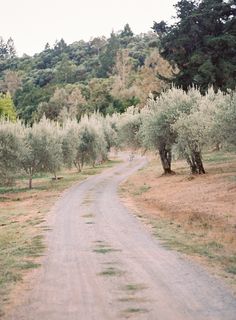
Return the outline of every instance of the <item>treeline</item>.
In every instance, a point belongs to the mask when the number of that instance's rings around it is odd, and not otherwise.
[[[53,173],[56,180],[58,172],[62,166],[69,168],[75,166],[80,172],[85,164],[94,165],[107,159],[107,155],[111,147],[115,145],[116,141],[116,132],[113,128],[113,118],[109,116],[105,118],[99,114],[94,114],[90,117],[84,116],[79,123],[75,120],[69,120],[61,125],[43,117],[40,122],[32,124],[34,126],[28,126],[19,121],[15,122],[11,122],[3,119],[0,123],[0,184],[5,185],[9,185],[13,183],[16,177],[23,174],[27,176],[29,180],[29,188],[32,188],[32,180],[36,173],[48,172]]]
[[[163,21],[154,23],[152,28],[154,32],[138,35],[134,35],[128,23],[120,32],[112,32],[109,38],[101,37],[94,38],[87,42],[83,40],[68,44],[62,39],[53,45],[46,44],[44,50],[32,57],[25,55],[21,58],[17,57],[12,38],[5,41],[0,37],[0,94],[9,94],[15,107],[17,116],[29,124],[41,118],[44,113],[48,119],[59,121],[66,116],[72,118],[76,115],[78,121],[82,115],[98,111],[105,115],[115,112],[124,112],[130,105],[143,106],[150,92],[156,96],[171,86],[172,82],[186,91],[193,85],[198,87],[203,95],[211,85],[217,93],[218,88],[226,93],[228,89],[235,90],[236,80],[236,13],[235,0],[180,0],[175,4],[176,12],[175,22],[170,26]],[[0,115],[5,113],[6,107],[3,112],[0,108]]]
[[[205,174],[201,151],[216,148],[227,147],[236,145],[236,91],[225,93],[218,91],[216,94],[212,88],[203,96],[197,88],[189,88],[188,92],[174,87],[161,94],[158,98],[149,97],[146,107],[140,110],[134,107],[128,109],[126,113],[121,115],[119,127],[119,134],[124,146],[136,149],[141,148],[145,150],[152,150],[158,153],[164,170],[164,174],[172,174],[173,172],[171,167],[173,150],[178,156],[186,159],[192,174]]]
[[[156,98],[150,96],[145,107],[140,108],[133,106],[127,109],[125,113],[104,116],[98,112],[88,116],[83,116],[80,121],[68,119],[61,123],[55,122],[44,117],[39,122],[35,122],[31,127],[19,121],[13,122],[2,120],[0,124],[0,184],[11,184],[16,176],[23,173],[29,177],[29,187],[32,188],[32,179],[36,173],[49,172],[53,173],[55,177],[62,166],[70,168],[74,165],[80,172],[85,164],[95,165],[107,159],[108,153],[112,147],[121,149],[126,148],[134,150],[142,149],[158,152],[165,174],[172,174],[171,164],[173,151],[178,155],[186,159],[192,174],[205,174],[201,151],[215,147],[236,146],[236,90],[226,94],[220,91],[216,94],[213,89],[209,89],[205,96],[202,96],[199,90],[195,88],[189,88],[188,92],[173,87]]]
[[[48,118],[55,120],[61,117],[59,107],[54,115],[51,111],[55,95],[68,96],[73,92],[73,106],[69,103],[64,105],[69,115],[76,113],[78,121],[82,114],[98,111],[105,115],[115,112],[123,112],[131,105],[136,105],[144,103],[150,91],[161,92],[166,86],[166,82],[156,77],[158,69],[165,77],[171,76],[171,66],[159,56],[158,45],[159,41],[154,32],[135,36],[127,23],[124,29],[116,33],[112,32],[109,38],[97,37],[87,42],[83,40],[68,44],[62,39],[51,46],[47,44],[42,52],[31,57],[26,55],[17,58],[12,40],[5,42],[0,37],[0,92],[10,94],[16,109],[17,116],[30,124],[44,112]],[[9,41],[11,45],[11,50],[9,50]]]

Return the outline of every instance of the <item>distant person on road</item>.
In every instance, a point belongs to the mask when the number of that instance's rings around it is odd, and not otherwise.
[[[135,156],[133,152],[129,155],[129,161],[133,161],[133,160]]]

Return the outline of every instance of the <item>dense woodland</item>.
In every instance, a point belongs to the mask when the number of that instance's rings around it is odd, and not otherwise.
[[[121,32],[112,33],[108,39],[104,37],[95,38],[88,42],[82,40],[68,45],[61,39],[51,48],[47,43],[44,51],[31,57],[25,55],[20,58],[16,56],[13,42],[10,38],[6,43],[2,40],[0,44],[0,89],[2,93],[10,92],[13,99],[18,116],[28,122],[32,122],[41,118],[44,113],[49,119],[58,120],[67,116],[79,119],[82,114],[99,110],[103,115],[115,112],[124,112],[128,106],[144,103],[150,91],[160,92],[166,88],[166,83],[156,77],[157,70],[167,77],[171,75],[171,66],[161,58],[158,49],[158,38],[153,32],[135,36],[127,24]]]
[[[38,172],[49,171],[56,175],[62,165],[70,167],[74,164],[80,171],[85,163],[92,164],[105,160],[111,147],[124,147],[150,149],[159,153],[165,174],[171,172],[172,151],[186,159],[192,173],[205,173],[202,155],[203,148],[215,148],[235,146],[236,136],[236,6],[234,0],[225,1],[221,0],[181,0],[176,5],[176,19],[172,25],[168,25],[163,21],[154,23],[153,30],[146,34],[134,35],[128,23],[120,32],[112,32],[109,38],[99,37],[86,42],[82,40],[68,45],[64,40],[57,41],[51,48],[47,43],[44,50],[32,57],[25,55],[17,57],[13,39],[0,40],[0,114],[2,118],[0,126],[0,179],[2,183],[11,183],[16,175],[24,172],[28,175],[31,187],[33,175]]]

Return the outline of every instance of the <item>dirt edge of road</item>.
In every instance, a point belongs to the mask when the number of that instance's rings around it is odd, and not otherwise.
[[[147,166],[130,177],[120,185],[119,191],[123,203],[135,213],[136,217],[144,223],[152,234],[160,239],[164,246],[182,253],[188,258],[201,264],[212,274],[224,281],[236,296],[236,234],[235,230],[236,222],[236,155],[222,152],[218,154],[210,154],[206,156],[206,164],[207,176],[190,176],[184,161],[175,161],[173,167],[177,174],[173,176],[165,177],[161,176],[162,171],[157,159],[151,156]]]

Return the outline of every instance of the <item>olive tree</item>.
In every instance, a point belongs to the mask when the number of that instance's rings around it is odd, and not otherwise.
[[[14,123],[2,119],[0,122],[0,183],[6,185],[4,184],[9,184],[13,183],[16,174],[19,170],[19,165],[18,161],[20,150],[20,138],[19,134],[22,129],[20,122]]]
[[[130,107],[129,107],[125,113],[121,115],[117,125],[118,129],[118,142],[120,147],[127,147],[134,151],[139,148],[141,147],[140,133],[140,129],[142,122],[140,111],[136,108],[132,106]]]
[[[110,148],[113,144],[113,140],[112,136],[114,133],[111,127],[109,122],[101,115],[98,112],[89,116],[84,116],[78,124],[76,120],[68,120],[64,123],[63,128],[62,151],[63,149],[63,161],[66,166],[71,167],[73,163],[80,173],[85,164],[90,164],[95,165],[96,162],[100,162],[107,159],[107,154]]]
[[[224,95],[220,102],[216,103],[216,111],[213,124],[213,132],[217,137],[218,141],[219,141],[223,144],[227,145],[231,145],[235,146],[236,144],[236,91],[234,90]]]
[[[96,161],[101,162],[106,161],[108,158],[108,154],[109,148],[108,143],[109,143],[111,147],[112,143],[112,138],[108,137],[109,133],[113,133],[107,125],[107,128],[105,126],[105,120],[103,115],[99,113],[93,113],[89,118],[89,123],[91,127],[95,129],[95,135],[96,137],[94,147],[95,147],[96,157]],[[107,129],[107,133],[105,130]]]
[[[77,154],[76,158],[75,163],[78,169],[81,170],[85,164],[91,164],[94,166],[96,163],[96,161],[101,161],[105,159],[107,155],[107,146],[103,131],[102,124],[95,116],[87,117],[89,116],[83,116],[79,124],[78,133],[77,148]]]
[[[205,174],[205,171],[202,160],[202,149],[205,144],[206,146],[207,138],[207,134],[206,134],[208,130],[206,121],[204,121],[204,115],[199,111],[191,114],[190,115],[184,114],[179,118],[173,126],[174,129],[177,133],[177,147],[180,152],[185,158],[190,167],[192,174]]]
[[[32,181],[33,177],[36,173],[45,171],[50,172],[54,174],[55,178],[57,178],[57,172],[60,168],[62,163],[62,138],[60,130],[58,124],[54,123],[44,117],[39,123],[34,123],[32,127],[26,127],[22,134],[22,144],[20,150],[21,150],[19,160],[23,169],[26,173],[29,179],[29,188],[32,188]]]
[[[219,90],[216,93],[212,87],[210,87],[204,96],[200,97],[202,98],[198,100],[198,109],[200,113],[199,115],[202,120],[206,123],[207,131],[205,137],[205,145],[214,150],[219,150],[222,145],[225,141],[225,140],[222,134],[222,123],[225,105],[226,101],[230,99],[229,95],[224,93]]]
[[[110,152],[113,147],[116,148],[117,148],[117,133],[116,126],[115,122],[116,116],[114,113],[112,116],[108,115],[105,117],[101,116],[101,120],[104,137],[105,141],[106,141],[107,153]]]
[[[68,120],[63,124],[62,135],[62,144],[63,162],[66,167],[71,168],[74,164],[77,168],[77,161],[76,161],[78,152],[77,148],[79,141],[79,126],[76,120]]]
[[[173,172],[171,168],[172,156],[172,148],[176,141],[177,137],[177,132],[173,126],[178,119],[183,114],[189,114],[194,107],[197,101],[201,96],[197,89],[190,89],[188,93],[184,92],[182,89],[178,89],[174,87],[163,93],[155,99],[151,96],[148,101],[147,105],[142,114],[143,122],[141,129],[142,140],[145,147],[149,149],[153,149],[159,153],[163,169],[165,174],[172,174]]]

